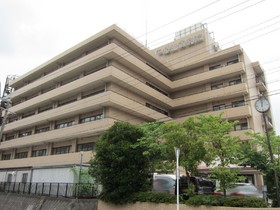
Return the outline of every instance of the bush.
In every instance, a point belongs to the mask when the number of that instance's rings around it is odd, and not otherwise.
[[[244,207],[259,208],[263,208],[268,207],[268,205],[264,200],[260,198],[248,197],[229,197],[225,200],[224,205],[224,206],[237,207]]]
[[[198,206],[202,205],[209,206],[218,206],[237,207],[244,207],[259,208],[263,208],[268,207],[268,205],[264,200],[260,198],[248,197],[224,197],[220,196],[202,195],[198,195],[193,197],[192,197],[187,201],[186,202],[187,205]]]
[[[176,196],[171,194],[165,193],[161,193],[152,191],[148,191],[146,192],[141,192],[135,193],[132,197],[131,201],[136,202],[145,202],[162,203],[166,203],[170,204],[172,203],[176,203]]]
[[[221,196],[202,195],[201,195],[191,197],[188,201],[187,199],[186,203],[187,205],[198,206],[202,205],[211,206],[223,206],[223,205],[225,198]]]

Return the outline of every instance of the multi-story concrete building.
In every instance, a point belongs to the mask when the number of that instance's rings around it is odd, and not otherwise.
[[[259,62],[252,63],[239,45],[222,50],[211,37],[205,25],[198,24],[176,33],[174,41],[158,48],[153,50],[147,49],[134,38],[115,25],[104,30],[10,82],[9,86],[14,89],[10,96],[13,105],[8,109],[11,113],[4,128],[2,140],[0,146],[0,181],[65,182],[73,182],[73,176],[70,171],[71,166],[88,163],[92,155],[95,143],[101,133],[110,127],[116,121],[126,121],[132,123],[141,123],[149,121],[169,121],[173,120],[181,122],[187,118],[201,113],[214,114],[224,113],[224,117],[230,120],[237,120],[241,123],[236,125],[232,134],[240,136],[244,140],[248,139],[243,131],[263,132],[263,122],[260,114],[254,108],[255,101],[260,94],[268,95],[263,72]],[[249,179],[258,185],[262,184],[257,173],[250,170],[243,170],[244,174],[248,174]]]

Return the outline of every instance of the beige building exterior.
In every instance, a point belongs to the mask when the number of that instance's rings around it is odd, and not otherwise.
[[[39,170],[47,170],[52,171],[66,169],[60,173],[70,173],[69,168],[75,165],[88,163],[92,155],[92,150],[100,134],[107,129],[117,121],[126,121],[134,124],[146,122],[159,121],[167,122],[174,120],[178,122],[184,121],[188,117],[204,113],[217,115],[223,112],[226,119],[239,121],[231,135],[239,136],[245,140],[249,139],[243,132],[264,132],[264,126],[261,114],[255,110],[254,103],[260,94],[267,96],[267,90],[263,70],[258,62],[251,62],[240,45],[221,50],[202,23],[193,26],[176,33],[174,41],[156,49],[149,50],[135,39],[117,26],[113,25],[64,52],[14,80],[10,81],[9,86],[13,88],[13,92],[9,96],[13,103],[9,109],[11,113],[4,128],[2,140],[0,146],[0,181],[20,181],[24,178],[28,181],[61,181],[61,174],[53,179],[44,177]],[[257,173],[250,170],[243,171],[251,176],[250,180],[259,186],[263,184]],[[272,123],[270,119],[268,128],[272,129]],[[269,120],[272,113],[268,113]]]

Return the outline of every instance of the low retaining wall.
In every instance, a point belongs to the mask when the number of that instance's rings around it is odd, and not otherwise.
[[[36,196],[20,194],[10,193],[0,193],[0,209],[3,210],[98,210],[97,205],[98,207],[98,200],[96,199],[80,199],[60,198],[52,197]]]
[[[10,193],[0,193],[0,210],[176,210],[176,204],[166,204],[144,203],[140,203],[121,205],[115,205],[111,204],[95,199],[80,199],[60,198],[52,197],[36,196],[20,194]],[[180,206],[180,210],[275,210],[280,208],[247,208],[225,207],[209,207],[205,206],[195,207],[188,206],[181,204]]]
[[[105,203],[99,200],[98,203],[98,210],[175,210],[176,208],[176,204],[164,204],[146,203],[139,203],[123,205],[116,205]],[[205,206],[193,207],[181,204],[180,205],[180,210],[273,210],[280,209],[280,208],[246,208],[228,207],[215,207],[217,206],[211,207]]]

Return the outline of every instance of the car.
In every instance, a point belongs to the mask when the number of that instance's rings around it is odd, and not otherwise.
[[[176,194],[176,176],[172,174],[154,174],[153,178],[153,182],[152,185],[153,191],[159,192],[163,192],[172,194]],[[191,176],[189,182],[195,185],[195,192],[198,194],[211,194],[213,193],[215,189],[215,185],[213,181],[209,179],[200,177]],[[186,176],[180,176],[179,187],[180,194],[183,194],[188,187],[188,180]]]
[[[226,190],[226,196],[245,196],[252,197],[263,198],[263,194],[256,188],[256,186],[251,183],[237,183],[230,185],[230,188]],[[218,196],[222,196],[224,195],[223,190],[219,189],[214,192],[213,195]]]

